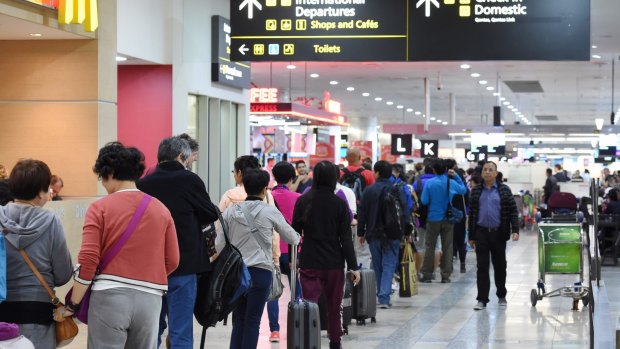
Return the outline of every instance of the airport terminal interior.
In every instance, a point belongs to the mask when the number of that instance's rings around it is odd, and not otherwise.
[[[82,242],[82,230],[88,206],[108,193],[92,170],[100,148],[114,140],[141,150],[147,168],[157,165],[160,140],[185,132],[199,143],[196,161],[187,168],[198,175],[216,206],[223,194],[235,186],[235,158],[253,154],[269,172],[275,163],[304,161],[310,170],[324,160],[347,167],[347,153],[356,148],[362,158],[402,165],[406,176],[418,175],[416,166],[431,158],[453,159],[464,171],[492,160],[519,204],[520,240],[507,242],[507,307],[498,304],[492,272],[490,300],[485,310],[476,310],[476,253],[469,245],[464,272],[459,272],[459,259],[455,259],[451,282],[443,283],[438,269],[432,283],[418,282],[416,295],[400,298],[398,276],[393,281],[392,307],[377,309],[376,322],[352,323],[342,339],[342,348],[558,348],[616,348],[620,332],[620,225],[599,225],[598,210],[608,204],[609,188],[620,187],[620,101],[615,90],[620,85],[620,0],[103,0],[0,0],[0,162],[9,174],[19,158],[42,159],[63,180],[62,199],[45,205],[61,219],[74,264]],[[577,230],[570,270],[556,269],[565,262],[552,260],[553,244],[563,243],[545,229],[544,212],[554,219],[543,195],[547,168],[573,179],[559,184],[559,191],[572,194],[586,208],[564,225]],[[280,342],[271,342],[267,310],[263,312],[257,348],[285,348],[289,342],[286,311],[291,297],[287,280],[279,302]],[[206,330],[206,348],[229,348],[233,321]],[[88,327],[79,323],[79,333],[68,349],[86,348]],[[610,244],[598,249],[600,230],[611,229]],[[200,348],[202,328],[195,320],[193,348]],[[321,348],[331,347],[327,332],[321,331]],[[72,282],[55,289],[62,300]]]

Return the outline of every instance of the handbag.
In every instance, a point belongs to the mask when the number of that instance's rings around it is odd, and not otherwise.
[[[267,300],[267,302],[279,299],[283,292],[284,287],[282,281],[280,268],[276,267],[275,263],[272,263],[272,281],[270,289]],[[245,206],[239,205],[244,214],[249,227],[251,231],[250,232],[260,246],[268,260],[274,260],[268,257],[266,253],[266,248],[260,240],[253,234],[258,231],[254,224],[250,213]]]
[[[450,200],[450,179],[448,175],[447,181],[448,179],[447,185],[448,203],[448,207],[446,211],[446,221],[451,224],[455,224],[459,223],[463,220],[464,216],[464,212],[458,209],[453,206]]]
[[[413,253],[412,245],[406,241],[403,248],[403,256],[400,265],[400,276],[401,274],[399,292],[400,297],[410,297],[414,295],[418,294],[418,290],[417,275],[415,261]]]
[[[149,194],[144,194],[144,195],[129,223],[125,230],[110,250],[101,260],[96,273],[101,273],[119,252],[135,230],[148,205],[152,198]],[[91,293],[93,282],[90,283],[80,303],[79,309],[75,315],[79,320],[85,324],[88,324],[88,313]],[[71,299],[73,288],[70,289],[65,298],[65,302]]]
[[[78,327],[72,317],[64,317],[62,321],[55,321],[56,338],[57,348],[62,347],[71,343],[78,333]],[[56,308],[54,311],[59,311],[59,308],[64,306],[56,296],[32,262],[24,249],[19,249],[19,252],[22,256],[39,281],[44,287],[52,299],[52,302]]]

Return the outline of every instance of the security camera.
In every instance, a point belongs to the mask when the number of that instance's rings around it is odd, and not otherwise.
[[[440,83],[438,83],[436,88],[437,88],[438,91],[441,91],[442,87],[442,84]]]
[[[443,86],[442,85],[441,73],[439,72],[438,71],[437,78],[437,84],[436,88],[438,92],[439,91],[441,90]]]

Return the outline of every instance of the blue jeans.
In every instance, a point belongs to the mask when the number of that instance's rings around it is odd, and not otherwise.
[[[168,292],[166,296],[166,301],[162,303],[162,309],[160,315],[160,325],[158,337],[158,349],[161,343],[161,336],[165,328],[165,317],[167,314],[169,323],[168,330],[171,347],[177,349],[193,349],[193,313],[197,289],[197,279],[195,274],[190,275],[176,276],[168,276]]]
[[[379,304],[390,304],[390,298],[393,275],[397,265],[400,246],[400,240],[389,240],[383,241],[379,239],[372,239],[368,241],[372,259],[373,268],[376,276],[377,293]]]
[[[267,309],[269,321],[270,332],[280,331],[279,318],[279,307],[278,300],[274,300],[267,303]],[[289,265],[289,257],[288,253],[282,254],[279,259],[281,272],[287,276],[289,281],[289,285],[290,287],[291,271]],[[301,285],[298,277],[297,281],[296,294],[297,294],[296,298],[301,298]]]
[[[251,285],[246,296],[239,306],[233,312],[233,325],[230,344],[230,349],[256,349],[259,335],[260,322],[271,285],[272,279],[272,271],[253,267],[248,268],[251,278]]]

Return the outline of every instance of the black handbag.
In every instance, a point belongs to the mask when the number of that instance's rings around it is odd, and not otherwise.
[[[450,197],[450,178],[448,175],[447,182],[447,183],[448,206],[446,212],[446,218],[445,220],[449,223],[453,224],[457,224],[461,222],[463,220],[464,216],[464,212],[461,210],[454,207],[451,202]]]

